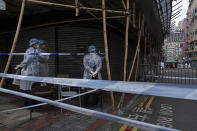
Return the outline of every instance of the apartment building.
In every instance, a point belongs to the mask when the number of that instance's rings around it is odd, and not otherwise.
[[[182,49],[184,42],[184,31],[183,33],[182,29],[179,29],[169,35],[164,42],[163,51],[164,49],[165,55],[165,63],[168,64],[172,64],[174,68],[175,67],[176,67],[179,62],[180,64],[179,58],[182,54],[183,53]]]
[[[189,45],[187,53],[191,64],[191,67],[196,68],[197,68],[197,1],[195,0],[190,0],[190,1],[187,13],[188,25],[189,39],[188,41]]]

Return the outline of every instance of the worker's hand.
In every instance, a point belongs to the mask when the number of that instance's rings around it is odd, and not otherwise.
[[[93,77],[96,77],[98,73],[99,72],[94,72],[93,75]]]
[[[89,72],[93,75],[95,73],[92,71]]]
[[[23,68],[19,65],[15,65],[17,66],[13,69],[18,70],[19,68]]]

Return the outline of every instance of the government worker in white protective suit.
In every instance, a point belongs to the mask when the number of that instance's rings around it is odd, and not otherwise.
[[[38,60],[40,65],[40,69],[39,76],[46,76],[44,77],[49,76],[49,68],[48,63],[49,59],[49,55],[39,55],[39,59]],[[42,53],[46,53],[45,49],[46,51],[46,46],[47,42],[43,40],[39,40],[39,50],[38,48],[39,51],[37,52]]]
[[[39,74],[39,66],[38,57],[40,56],[36,55],[29,55],[32,53],[38,53],[38,48],[39,40],[38,40],[34,38],[29,41],[29,45],[30,47],[26,50],[23,61],[22,60],[21,64],[16,66],[15,69],[17,69],[21,68],[21,75],[28,76],[38,76]],[[34,83],[30,81],[20,80],[20,84],[19,84],[21,91],[22,89],[25,93],[32,94],[32,83]],[[25,105],[32,105],[31,100],[25,99]]]
[[[39,72],[39,76],[45,77],[49,76],[49,68],[48,63],[49,59],[49,55],[39,55],[39,60],[38,58],[39,64],[39,68],[40,66]],[[47,42],[43,40],[39,40],[39,47],[38,52],[41,53],[46,53],[46,52],[45,49],[46,51],[46,46]],[[41,86],[46,86],[46,83],[41,83]]]
[[[97,79],[101,80],[102,79],[100,71],[101,71],[102,65],[102,60],[100,56],[96,53],[96,47],[94,45],[90,45],[92,46],[89,46],[88,50],[89,54],[85,55],[83,60],[84,68],[84,73],[83,78],[86,79]]]

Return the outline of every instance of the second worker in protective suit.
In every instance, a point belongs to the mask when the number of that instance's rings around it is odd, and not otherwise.
[[[48,63],[49,59],[49,55],[39,55],[39,56],[38,60],[40,69],[39,70],[39,76],[41,76],[45,77],[49,76],[49,68]],[[46,46],[47,42],[43,40],[39,40],[39,47],[38,52],[41,53],[46,53],[46,52],[45,49],[46,51]],[[41,86],[46,86],[46,83],[41,83]]]
[[[102,60],[100,56],[96,53],[96,47],[94,45],[90,45],[92,46],[89,46],[88,50],[89,54],[85,55],[83,60],[84,68],[84,73],[83,78],[86,79],[97,79],[101,80],[102,79],[100,71],[101,71],[102,65]]]
[[[40,55],[38,60],[40,65],[40,69],[39,76],[46,76],[44,77],[49,76],[49,68],[48,63],[49,59],[49,55]],[[43,40],[39,40],[39,47],[38,52],[41,53],[46,53],[46,52],[45,49],[46,51],[46,46],[47,42]]]

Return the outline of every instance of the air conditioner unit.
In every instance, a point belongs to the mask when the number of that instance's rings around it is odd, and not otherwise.
[[[0,10],[6,10],[6,2],[5,4],[4,0],[0,0]]]

